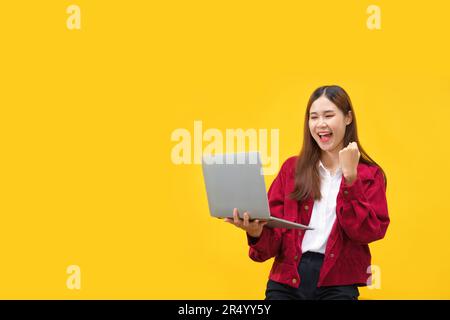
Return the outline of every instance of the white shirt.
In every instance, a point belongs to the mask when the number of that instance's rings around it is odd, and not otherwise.
[[[315,200],[309,225],[315,229],[306,231],[302,243],[302,252],[316,252],[324,254],[325,252],[327,242],[336,218],[336,202],[341,182],[342,172],[339,167],[333,175],[328,171],[319,159],[319,170],[321,181],[321,193],[322,197],[321,201]]]

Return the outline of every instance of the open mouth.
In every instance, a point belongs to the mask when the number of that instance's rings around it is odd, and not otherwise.
[[[320,141],[324,142],[328,142],[331,139],[332,133],[320,133],[319,135],[318,133],[320,140]]]

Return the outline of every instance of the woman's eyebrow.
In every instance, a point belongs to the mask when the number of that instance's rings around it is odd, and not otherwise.
[[[325,110],[323,113],[336,112],[333,110]],[[319,113],[316,112],[310,112],[310,115],[317,114]]]

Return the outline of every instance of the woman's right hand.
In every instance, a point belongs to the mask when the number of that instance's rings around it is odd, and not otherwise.
[[[225,221],[234,225],[237,227],[242,229],[246,231],[249,235],[250,236],[255,238],[259,238],[263,230],[264,225],[268,223],[268,221],[264,221],[256,220],[250,221],[250,217],[248,213],[249,212],[244,212],[244,217],[243,219],[239,218],[239,214],[237,209],[235,208],[234,207],[233,214],[233,219],[229,218],[226,218]]]

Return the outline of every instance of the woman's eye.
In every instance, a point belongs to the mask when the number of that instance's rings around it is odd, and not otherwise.
[[[333,117],[333,115],[328,115],[325,117],[329,118]]]

